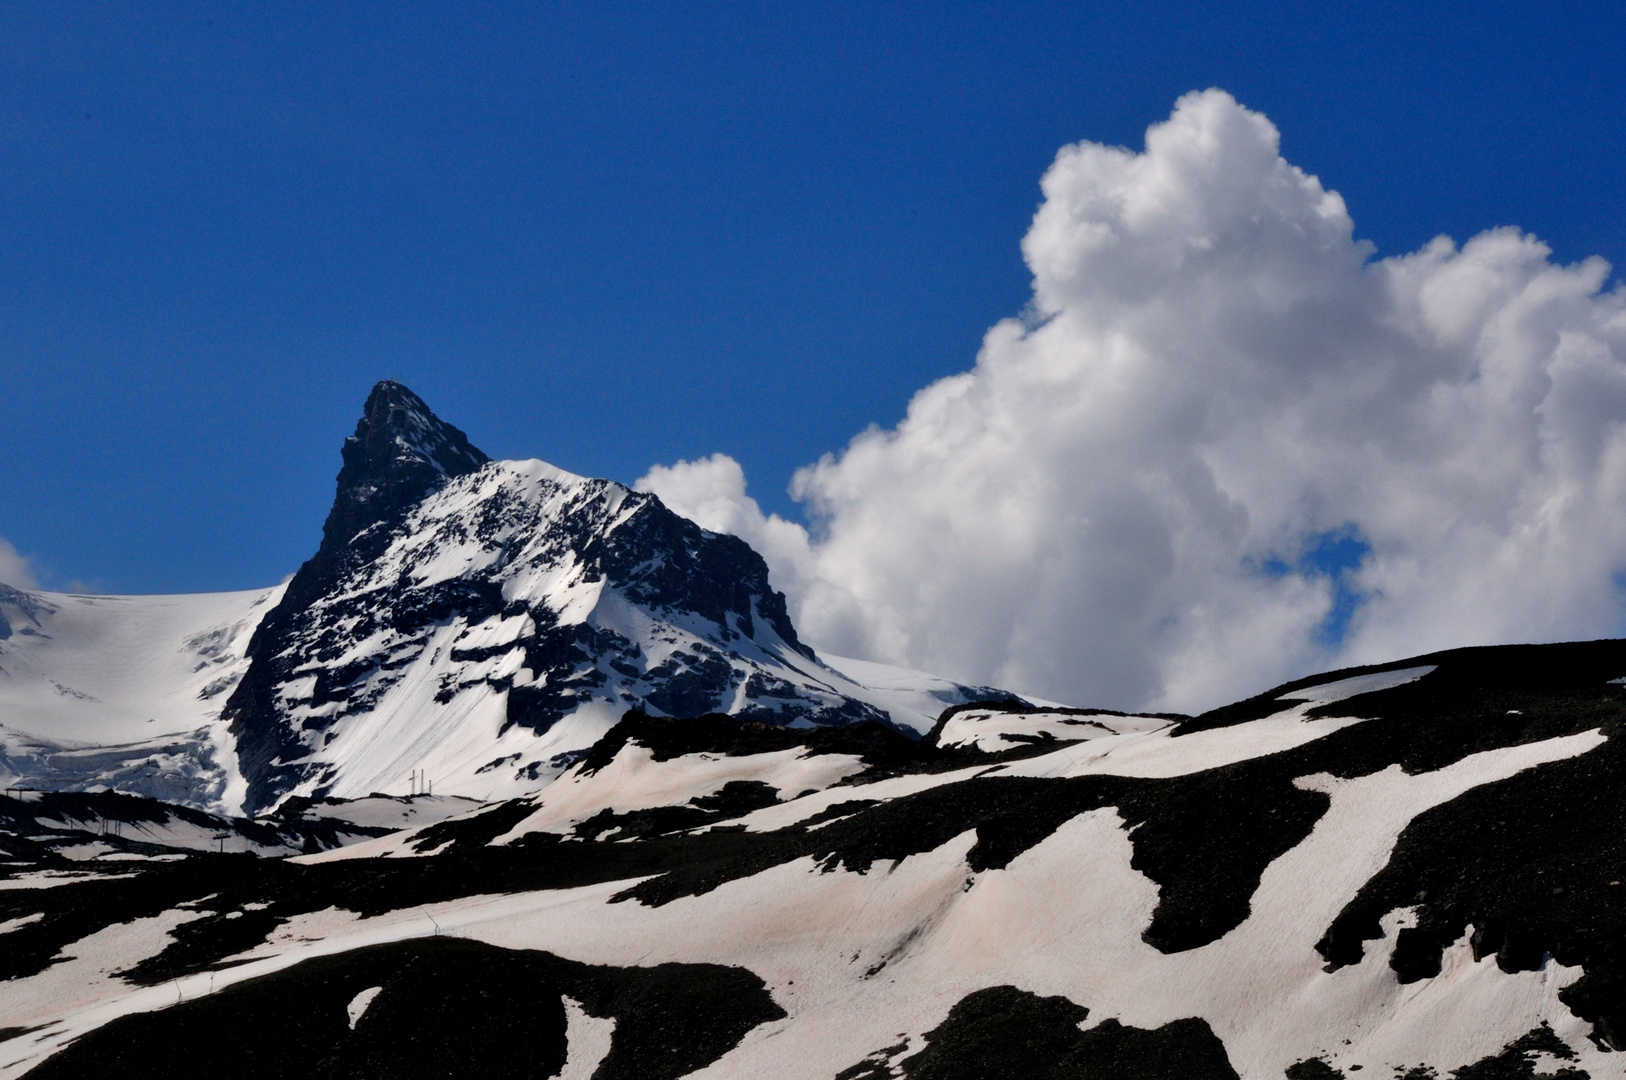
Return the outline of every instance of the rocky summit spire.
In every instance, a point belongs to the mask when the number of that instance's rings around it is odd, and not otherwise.
[[[470,444],[462,431],[439,419],[417,395],[399,382],[387,380],[377,383],[369,395],[354,434],[347,439],[342,449],[343,466],[338,476],[335,502],[324,528],[323,548],[346,544],[362,530],[418,502],[447,479],[474,472],[491,459]]]
[[[263,618],[246,650],[252,664],[222,711],[236,737],[240,768],[251,778],[268,768],[278,754],[292,751],[291,735],[263,721],[274,714],[276,689],[289,674],[279,656],[286,654],[308,620],[311,603],[336,589],[338,583],[372,562],[385,549],[409,511],[453,478],[477,471],[491,459],[470,444],[462,431],[439,419],[417,395],[400,383],[384,380],[373,386],[354,434],[345,440],[335,500],[326,520],[320,546],[291,579],[279,604]]]

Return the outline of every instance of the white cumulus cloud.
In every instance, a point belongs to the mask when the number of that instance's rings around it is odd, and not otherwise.
[[[1123,707],[1204,708],[1324,666],[1395,658],[1445,646],[1609,636],[1622,630],[1626,534],[1626,292],[1604,289],[1610,267],[1601,259],[1559,266],[1539,240],[1510,227],[1380,260],[1358,239],[1341,196],[1281,158],[1276,128],[1220,90],[1185,95],[1168,120],[1149,128],[1142,153],[1085,142],[1064,148],[1042,180],[1043,199],[1022,247],[1034,280],[1031,310],[990,329],[973,369],[919,390],[896,429],[870,429],[794,477],[814,530],[760,512],[737,463],[724,456],[653,469],[639,484],[705,526],[742,535],[766,556],[802,632],[814,645],[1068,701]],[[1358,565],[1333,575],[1304,553],[1340,530],[1366,545]],[[1333,616],[1341,596],[1356,598],[1352,615]]]
[[[7,584],[17,588],[32,589],[38,587],[38,582],[31,570],[27,558],[18,553],[15,547],[4,538],[0,538],[0,583]]]

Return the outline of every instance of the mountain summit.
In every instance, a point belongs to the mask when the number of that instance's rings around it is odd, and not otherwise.
[[[334,503],[323,526],[323,538],[316,555],[302,566],[290,582],[284,604],[272,616],[307,605],[346,573],[378,556],[390,525],[450,479],[468,475],[489,464],[489,457],[469,443],[464,433],[436,416],[417,394],[398,382],[387,380],[376,383],[368,397],[354,433],[345,440]]]
[[[398,382],[375,386],[354,435],[345,442],[335,501],[318,552],[297,573],[247,645],[248,670],[223,708],[247,790],[244,809],[262,811],[288,796],[363,795],[421,773],[445,791],[483,797],[533,788],[562,770],[633,706],[671,717],[723,712],[783,725],[837,724],[866,719],[924,731],[943,706],[999,692],[943,684],[908,708],[896,695],[864,687],[819,659],[799,638],[761,557],[739,538],[703,530],[649,495],[610,481],[579,477],[539,461],[494,462]]]
[[[376,384],[368,396],[354,434],[345,440],[335,502],[324,528],[323,548],[347,544],[362,530],[421,500],[448,479],[473,473],[491,460],[470,444],[462,431],[439,419],[419,397],[401,383],[384,380]]]

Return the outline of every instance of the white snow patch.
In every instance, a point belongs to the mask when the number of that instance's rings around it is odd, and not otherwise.
[[[43,913],[37,912],[32,914],[18,917],[7,920],[0,921],[0,935],[7,934],[39,921],[45,917]]]
[[[972,709],[956,714],[947,721],[938,736],[938,745],[947,748],[997,751],[1031,743],[1038,737],[1064,741],[1080,741],[1128,733],[1143,733],[1173,726],[1174,721],[1157,717],[1045,712],[1006,712]]]
[[[0,1016],[4,1026],[26,1027],[49,1026],[32,1043],[16,1040],[6,1044],[0,1056],[0,1077],[17,1076],[19,1062],[31,1064],[42,1043],[56,1050],[67,1040],[57,1041],[64,1028],[53,1021],[111,1007],[114,1015],[122,1015],[121,1000],[132,994],[150,993],[154,1008],[178,1001],[176,986],[168,984],[139,991],[112,975],[160,952],[174,942],[171,933],[177,926],[199,917],[199,913],[173,909],[157,915],[110,926],[64,947],[53,964],[33,976],[0,981]],[[73,1029],[76,1036],[100,1024]]]
[[[349,1028],[353,1030],[372,1002],[382,990],[382,986],[374,986],[363,990],[354,996],[346,1007]]]
[[[1184,775],[1291,749],[1361,722],[1360,718],[1332,717],[1305,720],[1303,714],[1317,703],[1308,700],[1273,716],[1240,724],[1177,735],[1177,727],[1106,736],[1059,749],[1051,753],[995,767],[990,775],[1033,776],[1071,776],[1094,774],[1163,778]]]
[[[598,1018],[587,1013],[581,1003],[565,995],[562,999],[567,1019],[567,1059],[561,1071],[555,1074],[552,1080],[590,1080],[600,1064],[608,1054],[616,1024],[614,1018]]]
[[[82,872],[55,870],[43,870],[18,875],[10,878],[0,879],[0,891],[49,888],[91,880],[115,880],[136,876],[132,874],[101,874],[90,872]]]
[[[1436,669],[1437,665],[1423,665],[1404,669],[1362,675],[1299,689],[1283,695],[1277,700],[1288,701],[1307,701],[1316,704],[1328,704],[1344,700],[1357,695],[1390,689],[1419,680]]]
[[[663,762],[655,760],[652,750],[629,741],[611,762],[593,774],[584,775],[577,768],[536,796],[538,810],[494,842],[501,845],[528,833],[566,830],[572,824],[608,808],[614,813],[690,803],[693,799],[715,793],[734,780],[755,780],[776,788],[783,800],[810,790],[823,790],[865,767],[857,756],[841,754],[810,754],[800,747],[763,754],[732,756],[708,754],[683,755]]]
[[[894,722],[924,734],[932,728],[945,708],[974,700],[988,689],[969,687],[929,673],[898,666],[834,655],[820,650],[818,654],[824,665],[843,677],[847,682],[833,684],[842,692],[870,703],[888,713]],[[1059,703],[1029,696],[1025,699],[1037,706],[1063,706]]]
[[[388,828],[403,829],[424,826],[471,811],[482,805],[475,800],[459,796],[430,795],[407,795],[403,796],[374,796],[357,799],[326,799],[312,805],[303,812],[301,820],[312,822],[326,820],[367,828]]]

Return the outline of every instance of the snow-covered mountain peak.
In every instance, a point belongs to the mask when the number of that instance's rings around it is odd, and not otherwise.
[[[788,726],[871,720],[924,731],[942,707],[999,692],[953,685],[895,691],[871,688],[824,664],[799,638],[761,557],[738,537],[705,531],[649,495],[608,480],[584,478],[539,461],[492,462],[400,384],[381,383],[370,396],[356,435],[347,441],[334,505],[318,553],[300,569],[249,645],[250,668],[225,708],[248,785],[247,809],[259,811],[291,795],[352,797],[397,788],[408,775],[432,776],[443,792],[487,798],[533,790],[559,773],[632,707],[680,718],[724,712]]]
[[[374,388],[349,439],[320,548],[285,585],[249,593],[171,597],[88,597],[0,588],[0,778],[50,790],[113,789],[173,800],[214,813],[264,812],[293,796],[363,798],[377,791],[400,797],[433,785],[437,795],[504,799],[542,788],[634,707],[661,718],[723,713],[780,726],[830,725],[865,719],[924,734],[946,706],[1009,695],[879,665],[818,656],[800,641],[760,556],[736,537],[707,532],[646,494],[534,460],[492,462],[405,386],[385,381]]]

